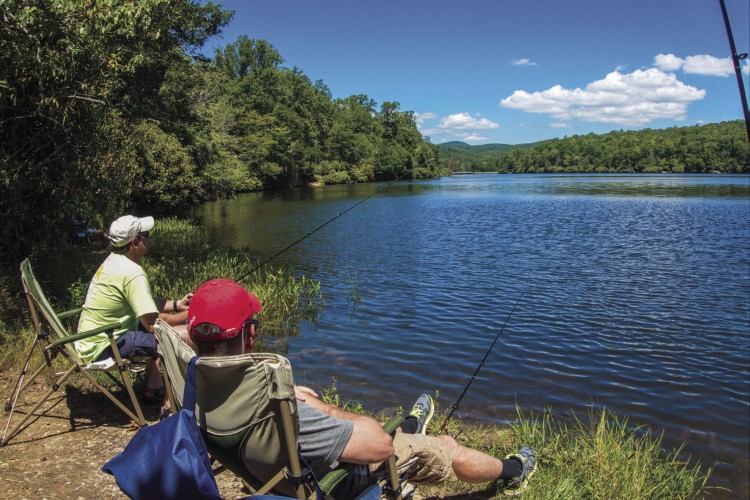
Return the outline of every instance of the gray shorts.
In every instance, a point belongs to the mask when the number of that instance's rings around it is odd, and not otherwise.
[[[137,331],[128,331],[118,337],[115,341],[118,347],[121,357],[126,358],[149,357],[154,358],[158,357],[157,348],[157,341],[155,335],[149,332]],[[100,354],[96,361],[100,361],[114,356],[112,349],[113,348],[109,347]]]

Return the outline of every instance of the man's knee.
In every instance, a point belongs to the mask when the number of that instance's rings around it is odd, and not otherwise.
[[[453,454],[454,450],[461,449],[461,445],[453,438],[447,435],[438,435],[436,437],[445,443],[451,451]]]

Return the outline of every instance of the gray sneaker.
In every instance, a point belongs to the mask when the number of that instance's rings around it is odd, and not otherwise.
[[[531,448],[524,446],[517,453],[507,455],[504,459],[515,459],[520,461],[522,465],[522,474],[510,480],[506,483],[504,490],[504,494],[511,496],[518,496],[527,488],[529,480],[537,470],[537,464],[534,451]]]
[[[422,394],[417,400],[408,415],[417,419],[418,425],[415,434],[420,433],[424,435],[426,434],[428,424],[433,416],[434,412],[434,405],[431,396],[427,394]]]

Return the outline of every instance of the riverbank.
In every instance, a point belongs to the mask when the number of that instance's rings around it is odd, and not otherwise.
[[[504,456],[523,442],[536,448],[540,467],[525,496],[529,498],[700,498],[711,491],[705,487],[707,477],[698,470],[697,464],[684,464],[672,454],[663,457],[658,442],[641,429],[629,430],[612,415],[602,414],[590,422],[578,421],[569,426],[546,416],[526,418],[522,416],[511,426],[469,426],[457,419],[452,421],[448,433],[470,446],[497,456]],[[138,429],[116,407],[98,393],[71,383],[53,396],[51,410],[32,421],[28,427],[0,450],[0,473],[3,477],[6,498],[125,498],[112,476],[101,472],[101,467],[124,448]],[[417,498],[503,498],[492,484],[470,485],[460,483],[449,483],[441,487],[417,487]],[[226,499],[242,498],[248,494],[241,481],[229,472],[216,476],[220,491]],[[0,394],[10,395],[17,372],[7,366],[0,373]],[[28,395],[32,397],[40,395],[49,387],[41,380],[31,386]],[[151,425],[158,420],[158,406],[143,408]],[[436,433],[442,421],[442,415],[438,412],[430,425],[429,432]],[[325,395],[331,401],[343,402],[334,389]],[[364,411],[360,405],[349,402],[349,409]],[[29,408],[25,399],[19,407],[19,412]],[[722,497],[722,492],[712,491],[711,497]]]

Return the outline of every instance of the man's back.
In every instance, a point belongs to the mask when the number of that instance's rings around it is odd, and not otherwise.
[[[78,325],[78,331],[87,331],[110,323],[122,322],[123,328],[115,332],[116,336],[126,331],[138,329],[138,318],[145,314],[158,312],[152,296],[149,283],[141,266],[124,255],[111,253],[96,272],[90,284]],[[76,348],[86,363],[95,360],[108,345],[106,335],[102,334],[76,343]]]

